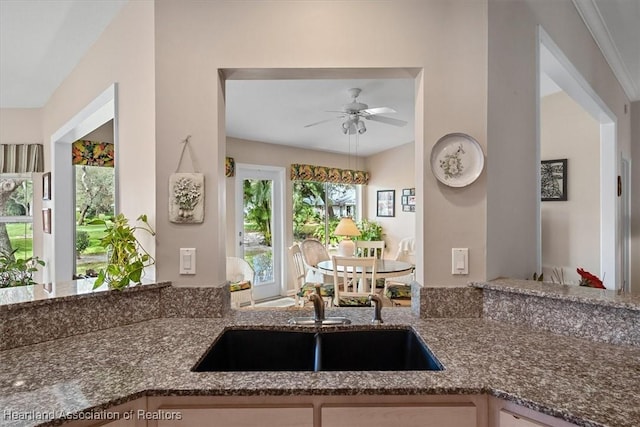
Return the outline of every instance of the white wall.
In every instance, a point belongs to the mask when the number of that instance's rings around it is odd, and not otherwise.
[[[486,84],[487,14],[485,1],[431,1],[387,1],[362,3],[349,1],[288,2],[245,1],[241,2],[157,2],[156,7],[156,105],[157,223],[162,242],[158,247],[158,278],[182,284],[220,285],[224,282],[223,259],[225,251],[226,215],[223,161],[225,153],[223,86],[220,82],[219,69],[297,68],[302,70],[336,68],[342,69],[391,67],[422,69],[416,81],[416,110],[417,118],[415,159],[417,196],[428,203],[417,207],[416,230],[419,242],[418,279],[427,284],[463,284],[472,279],[485,279],[485,183],[483,178],[468,188],[454,190],[440,186],[429,172],[427,159],[432,145],[444,134],[455,131],[470,133],[485,147],[486,121]],[[205,223],[193,226],[177,226],[169,223],[166,212],[167,192],[163,186],[174,167],[180,147],[175,142],[191,134],[196,155],[207,160]],[[178,276],[178,248],[186,245],[199,248],[198,274],[192,277]],[[455,246],[471,247],[470,276],[450,276],[450,248]],[[353,16],[361,23],[354,38]]]
[[[403,212],[401,202],[402,190],[408,188],[414,188],[416,182],[414,157],[415,143],[410,143],[367,157],[366,162],[366,169],[370,172],[371,176],[369,184],[366,188],[366,196],[367,204],[366,217],[381,224],[385,235],[384,239],[387,245],[385,258],[393,258],[397,252],[399,241],[405,237],[415,237],[416,212]],[[379,190],[395,190],[395,217],[377,217],[376,197]]]
[[[571,1],[531,0],[510,1],[488,0],[488,73],[488,106],[487,213],[487,279],[503,276],[522,278],[531,277],[537,266],[536,231],[538,154],[537,149],[538,129],[536,115],[538,96],[536,87],[537,73],[537,26],[541,25],[600,97],[618,118],[619,152],[630,152],[630,127],[629,116],[624,114],[623,109],[627,100],[620,86]]]
[[[541,202],[542,242],[542,263],[544,276],[550,281],[552,268],[563,268],[565,281],[577,284],[580,280],[575,268],[580,267],[602,278],[600,267],[600,124],[594,119],[564,92],[559,92],[541,99],[541,138],[540,148],[542,160],[567,159],[568,181],[568,201]]]

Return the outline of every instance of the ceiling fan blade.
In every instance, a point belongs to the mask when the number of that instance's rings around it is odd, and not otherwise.
[[[305,125],[304,127],[306,128],[309,127],[324,123],[335,120],[336,118],[340,118],[341,117],[337,117],[335,118],[325,119],[320,121]]]
[[[393,109],[388,107],[376,107],[378,108],[373,108],[361,110],[360,112],[363,113],[371,115],[381,114],[396,113],[396,110]]]
[[[387,124],[396,126],[401,127],[405,126],[408,122],[401,120],[387,117],[375,115],[371,115],[369,116],[364,116],[365,119],[369,120],[376,121]]]

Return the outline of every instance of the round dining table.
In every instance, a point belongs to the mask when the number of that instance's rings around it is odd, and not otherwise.
[[[385,259],[376,259],[376,278],[387,278],[403,276],[411,274],[414,268],[413,264],[407,262]],[[317,267],[322,274],[333,277],[333,260],[326,260],[318,263]],[[363,292],[367,286],[363,283],[358,283],[359,292]],[[343,266],[339,266],[339,272],[343,270]],[[368,267],[366,273],[370,273],[369,268]]]
[[[415,266],[407,262],[385,259],[376,259],[376,278],[386,278],[402,276],[410,274]],[[329,260],[318,262],[317,267],[324,274],[331,276],[333,276],[333,262]]]

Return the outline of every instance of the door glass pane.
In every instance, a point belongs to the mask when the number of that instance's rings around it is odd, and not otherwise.
[[[273,272],[272,212],[273,200],[273,180],[244,179],[243,184],[243,192],[244,226],[243,235],[244,259],[253,267],[255,274],[256,286],[268,283],[273,283],[274,279]]]
[[[87,276],[92,277],[96,275],[98,271],[107,266],[107,254],[104,248],[100,245],[100,241],[105,234],[103,225],[92,225],[91,221],[95,219],[112,220],[114,215],[115,201],[115,169],[110,167],[75,165],[76,182],[75,206],[76,212],[76,276]]]

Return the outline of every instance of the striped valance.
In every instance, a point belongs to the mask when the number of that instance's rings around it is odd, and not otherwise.
[[[43,149],[43,144],[0,144],[0,173],[19,173],[40,172],[44,172]]]
[[[365,171],[352,170],[321,166],[301,164],[291,164],[291,180],[311,181],[350,184],[368,184],[369,178],[369,173]]]
[[[100,166],[107,167],[114,167],[115,162],[114,157],[114,144],[110,143],[85,140],[77,140],[72,145],[72,164],[75,165]]]

